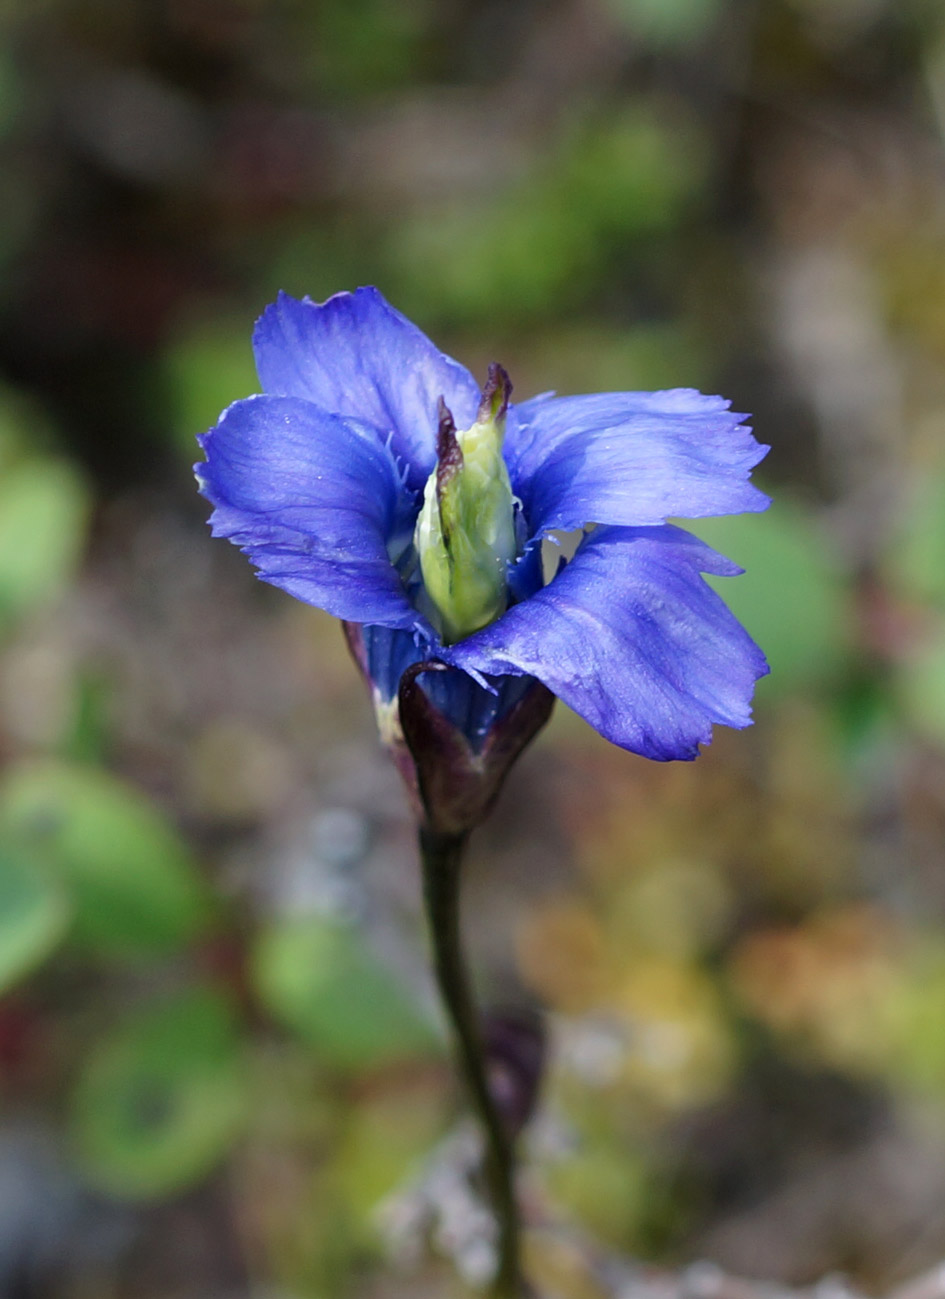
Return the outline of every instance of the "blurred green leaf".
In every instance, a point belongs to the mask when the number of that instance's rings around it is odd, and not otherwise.
[[[655,390],[678,386],[682,375],[687,386],[702,387],[711,381],[712,369],[705,341],[678,324],[652,321],[618,328],[607,328],[588,320],[574,319],[569,324],[545,330],[535,338],[535,351],[541,358],[541,373],[551,377],[558,394],[615,390]]]
[[[313,224],[307,212],[294,222],[287,221],[280,228],[279,237],[260,271],[260,301],[272,301],[281,289],[298,297],[309,295],[314,301],[322,301],[341,289],[368,283],[387,284],[388,274],[383,248],[370,215],[354,208],[345,208],[340,216]],[[258,381],[254,378],[252,391],[258,390]]]
[[[182,841],[154,807],[134,788],[101,770],[51,763],[27,763],[11,769],[0,789],[0,833],[5,832],[40,851],[67,886],[74,904],[74,937],[89,948],[111,957],[162,954],[193,938],[209,918],[209,900],[196,865]]]
[[[708,579],[767,655],[771,668],[771,680],[762,687],[766,693],[783,693],[830,680],[842,665],[849,648],[850,622],[849,596],[841,573],[830,560],[829,549],[812,512],[782,496],[766,513],[701,520],[686,525],[723,554],[745,567],[745,573],[735,578]]]
[[[256,373],[246,320],[242,319],[229,323],[225,321],[196,327],[178,336],[165,358],[169,387],[175,403],[175,432],[181,446],[196,460],[199,449],[195,446],[195,436],[213,426],[222,411],[233,401],[259,391],[260,386]]]
[[[0,625],[13,620],[60,593],[73,573],[83,546],[89,508],[88,494],[79,476],[66,462],[50,458],[25,460],[7,468],[0,483]]]
[[[338,1194],[343,1196],[357,1221],[365,1228],[366,1243],[376,1236],[376,1209],[383,1198],[403,1185],[407,1171],[423,1160],[442,1133],[442,1114],[438,1106],[430,1103],[430,1094],[426,1090],[414,1095],[379,1092],[373,1096],[360,1099],[356,1109],[347,1115],[347,1121],[340,1130],[336,1173]]]
[[[84,1063],[73,1096],[71,1117],[74,1142],[83,1170],[92,1183],[116,1196],[147,1198],[171,1194],[203,1178],[226,1153],[241,1130],[248,1108],[248,1079],[236,1020],[227,999],[208,988],[193,988],[158,1007],[147,1008],[94,1045]]]
[[[898,971],[898,978],[883,1003],[874,1008],[874,1033],[884,1048],[886,1074],[893,1084],[907,1087],[920,1095],[941,1100],[945,1095],[945,1035],[941,1032],[945,1018],[945,948],[941,934],[929,933],[913,940]]]
[[[426,0],[362,0],[355,6],[344,0],[322,0],[313,10],[317,17],[317,31],[311,46],[317,65],[319,93],[333,96],[372,93],[391,89],[408,80],[422,51],[422,41],[434,7]]]
[[[721,0],[607,0],[608,7],[616,18],[634,35],[655,46],[684,46],[694,43],[703,37],[722,8]]]
[[[391,253],[401,281],[395,285],[397,299],[408,312],[428,319],[445,312],[455,322],[494,329],[496,320],[506,329],[535,320],[566,318],[569,305],[588,301],[604,276],[612,278],[615,253],[641,255],[640,239],[675,227],[702,186],[706,160],[695,124],[664,121],[647,105],[634,105],[619,116],[575,126],[546,162],[493,198],[436,208],[395,228]]]
[[[579,1221],[604,1240],[624,1246],[635,1240],[652,1191],[653,1171],[640,1156],[629,1150],[610,1131],[604,1141],[595,1142],[585,1139],[576,1155],[551,1169],[549,1180],[555,1199]]]
[[[918,733],[940,744],[945,744],[945,622],[938,622],[931,633],[911,655],[898,664],[893,686],[893,692],[909,723]]]
[[[112,684],[105,672],[93,668],[76,676],[74,695],[74,709],[69,730],[59,751],[62,757],[84,764],[97,764],[102,760],[109,748],[111,721],[110,706],[112,699]]]
[[[887,565],[893,585],[901,594],[945,606],[945,472],[940,471],[928,473],[916,486],[911,499],[902,513],[900,531],[888,550]]]
[[[64,890],[35,856],[16,843],[6,842],[0,848],[0,993],[4,992],[41,963],[55,947],[65,932],[69,917],[69,909]]]
[[[382,1065],[431,1049],[434,1037],[430,1024],[424,1020],[395,976],[372,956],[356,930],[342,923],[315,916],[286,921],[262,933],[255,951],[253,972],[258,995],[271,1013],[311,1045],[325,1064],[345,1070]]]

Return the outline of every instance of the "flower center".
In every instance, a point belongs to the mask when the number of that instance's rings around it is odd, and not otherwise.
[[[417,520],[414,539],[430,613],[445,644],[452,644],[496,620],[508,607],[508,565],[516,556],[514,504],[510,481],[502,454],[506,413],[512,384],[503,368],[492,363],[475,423],[468,429],[457,432],[452,414],[440,398],[436,467],[425,485],[423,505]]]

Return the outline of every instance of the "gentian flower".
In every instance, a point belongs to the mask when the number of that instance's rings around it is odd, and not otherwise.
[[[213,503],[212,530],[244,549],[262,579],[345,620],[354,649],[373,688],[381,728],[392,740],[401,725],[399,692],[403,686],[460,735],[473,756],[494,740],[506,718],[552,692],[616,745],[656,760],[692,759],[717,725],[748,726],[754,681],[768,671],[764,656],[701,574],[736,575],[740,568],[667,519],[764,510],[769,500],[749,482],[750,470],[766,453],[725,400],[686,389],[560,397],[547,394],[513,405],[507,375],[493,365],[485,389],[370,287],[317,303],[281,295],[257,323],[253,344],[263,394],[236,401],[200,441],[207,460],[196,467],[202,493]],[[542,538],[583,529],[575,554],[547,580],[542,568]]]

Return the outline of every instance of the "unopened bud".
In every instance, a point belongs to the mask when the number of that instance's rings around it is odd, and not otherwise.
[[[452,644],[496,620],[505,611],[508,601],[507,567],[516,555],[513,494],[502,453],[505,419],[511,385],[505,370],[493,363],[475,422],[469,429],[457,431],[451,414],[441,399],[437,447],[438,464],[426,483],[423,505],[416,525],[415,542],[430,612],[446,644]]]

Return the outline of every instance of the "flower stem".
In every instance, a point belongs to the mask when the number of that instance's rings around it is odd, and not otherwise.
[[[485,1055],[462,948],[459,903],[461,863],[468,835],[439,834],[421,827],[420,838],[424,894],[438,988],[448,1014],[458,1066],[484,1137],[484,1175],[498,1226],[498,1265],[490,1293],[494,1299],[520,1299],[528,1293],[521,1274],[519,1217],[514,1188],[514,1145],[505,1129],[488,1084]]]

